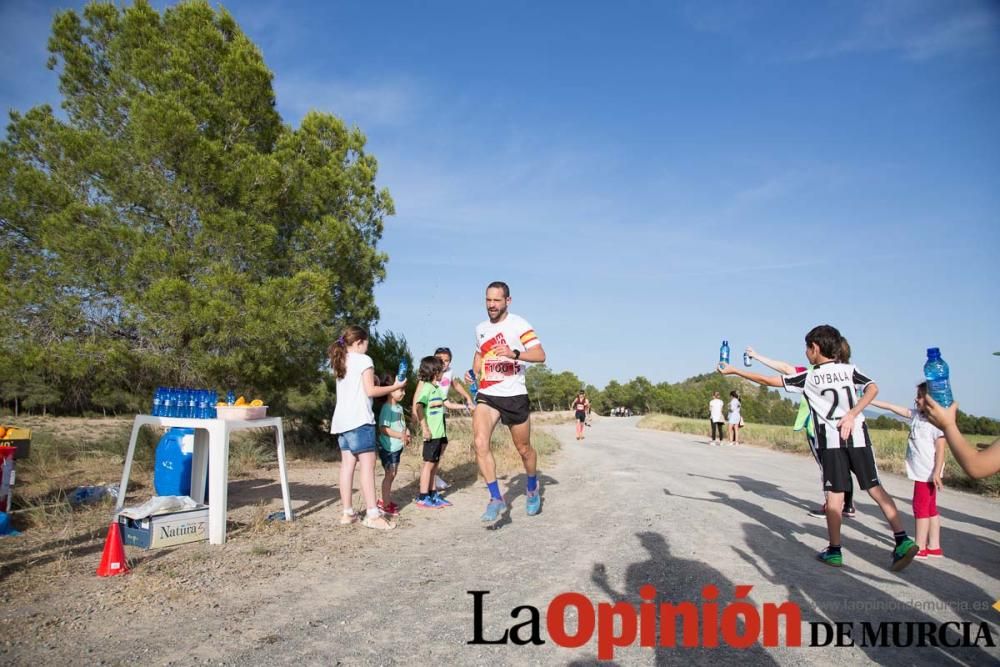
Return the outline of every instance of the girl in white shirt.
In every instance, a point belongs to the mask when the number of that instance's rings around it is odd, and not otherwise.
[[[376,432],[372,398],[385,396],[405,386],[405,380],[381,388],[375,385],[372,359],[366,354],[368,347],[368,333],[361,326],[349,325],[329,349],[331,369],[336,379],[336,404],[331,426],[331,433],[336,434],[342,457],[340,473],[340,493],[343,511],[340,523],[344,525],[354,523],[358,518],[354,511],[352,497],[355,466],[360,462],[361,478],[361,490],[367,509],[362,523],[367,527],[380,530],[390,530],[395,526],[382,517],[377,507],[375,486]]]
[[[942,486],[942,476],[944,471],[946,442],[943,431],[928,420],[926,408],[927,382],[921,382],[917,387],[915,409],[877,400],[871,402],[872,406],[894,413],[910,421],[910,431],[906,456],[906,469],[908,478],[914,481],[913,498],[913,512],[916,522],[916,541],[919,548],[916,558],[943,557],[940,536],[940,518],[937,506],[937,495]]]
[[[729,406],[728,422],[731,439],[731,445],[738,445],[738,431],[742,425],[741,408],[741,403],[737,392],[735,390],[730,392],[731,400]]]

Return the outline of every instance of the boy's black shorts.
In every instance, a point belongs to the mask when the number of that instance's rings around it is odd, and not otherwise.
[[[850,490],[850,474],[853,472],[861,489],[867,490],[880,484],[872,446],[863,447],[848,447],[818,450],[823,472],[823,485],[824,491],[842,493]]]
[[[524,394],[508,397],[491,396],[479,392],[476,400],[477,404],[484,404],[500,412],[500,419],[502,424],[509,427],[525,423],[530,417],[530,404],[528,395]]]
[[[423,444],[423,460],[427,462],[438,463],[445,447],[448,443],[447,437],[425,440]]]

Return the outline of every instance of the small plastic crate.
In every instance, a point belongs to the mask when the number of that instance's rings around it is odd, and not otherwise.
[[[216,409],[218,418],[226,420],[253,420],[265,418],[268,406],[217,406]]]

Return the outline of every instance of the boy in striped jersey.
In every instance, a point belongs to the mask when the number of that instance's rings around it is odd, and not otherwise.
[[[788,375],[766,376],[723,364],[719,364],[719,371],[726,375],[734,374],[762,385],[783,388],[788,392],[802,393],[809,407],[815,429],[816,445],[823,472],[823,486],[828,493],[826,506],[829,546],[816,556],[821,562],[838,567],[843,563],[840,538],[844,496],[852,471],[861,489],[866,490],[883,512],[893,531],[896,545],[893,550],[891,570],[900,571],[910,563],[919,550],[915,542],[907,536],[893,500],[881,485],[863,412],[879,392],[876,384],[853,365],[836,361],[843,340],[838,330],[830,325],[821,325],[812,329],[805,337],[806,355],[813,368]],[[856,388],[864,391],[860,399],[856,399]]]

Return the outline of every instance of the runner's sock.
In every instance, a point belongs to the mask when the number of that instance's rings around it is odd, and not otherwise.
[[[905,530],[904,531],[896,532],[894,533],[894,537],[896,546],[898,546],[906,540],[909,539]]]
[[[834,545],[830,544],[827,549],[828,553],[835,554],[840,554],[842,549],[841,545]]]
[[[499,489],[498,482],[495,480],[487,484],[490,493],[491,499],[503,500]]]
[[[536,475],[527,475],[527,493],[533,493],[537,490],[538,484]]]

